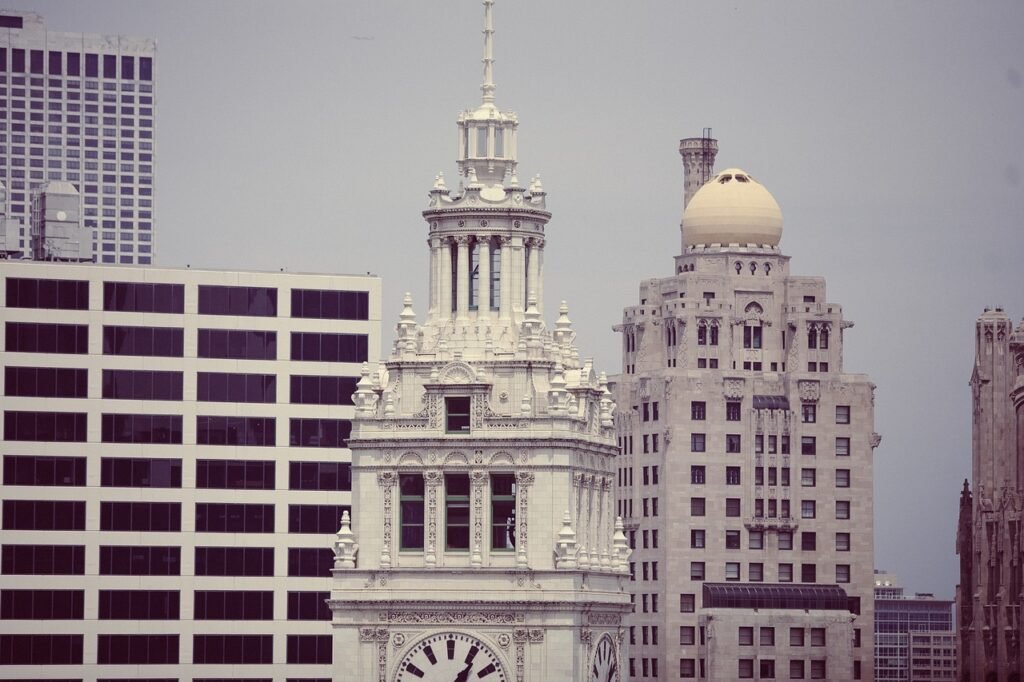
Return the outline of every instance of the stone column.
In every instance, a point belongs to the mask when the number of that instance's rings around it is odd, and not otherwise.
[[[483,237],[478,237],[479,268],[478,307],[477,320],[485,321],[489,319],[490,315],[490,261],[491,257],[490,238],[488,235]]]
[[[511,315],[511,284],[512,280],[511,273],[512,266],[511,249],[511,241],[509,237],[499,237],[500,243],[501,272],[500,275],[501,279],[499,285],[499,315],[501,320],[508,321]]]
[[[428,243],[430,250],[430,262],[429,285],[430,298],[429,303],[428,316],[436,313],[439,307],[439,278],[438,265],[440,257],[439,252],[438,240],[434,238],[429,238]]]
[[[457,243],[456,292],[456,322],[465,323],[468,317],[469,279],[469,257],[468,246],[469,238],[465,236],[460,236],[455,238]]]
[[[525,309],[525,248],[524,239],[520,237],[513,237],[511,245],[512,253],[512,264],[510,281],[512,298],[512,305],[513,313],[522,313]]]
[[[438,319],[442,321],[446,321],[450,319],[452,310],[451,291],[451,272],[452,274],[451,247],[449,238],[441,238],[439,250],[440,255],[439,262],[440,277],[439,278],[439,302]]]
[[[535,286],[538,311],[543,315],[544,272],[543,274],[544,251],[545,241],[539,238],[536,242],[535,255],[537,263],[536,267]]]

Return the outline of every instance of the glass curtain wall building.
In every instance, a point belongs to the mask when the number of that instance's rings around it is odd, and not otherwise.
[[[8,219],[23,221],[17,238],[24,257],[30,257],[29,229],[32,191],[51,181],[68,181],[81,193],[83,225],[92,231],[96,263],[151,265],[154,254],[155,109],[156,105],[155,44],[154,39],[48,31],[40,14],[5,10],[0,11],[0,180],[8,191]]]

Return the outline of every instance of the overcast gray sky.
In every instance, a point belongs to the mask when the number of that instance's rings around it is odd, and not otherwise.
[[[792,272],[827,277],[830,302],[840,303],[857,326],[846,334],[846,371],[868,373],[877,385],[876,428],[884,437],[875,459],[876,565],[898,574],[909,589],[951,597],[958,578],[954,542],[960,484],[970,473],[970,379],[974,320],[986,305],[1004,305],[1017,322],[1024,313],[1024,7],[1018,0],[976,2],[746,2],[498,0],[495,6],[497,104],[520,114],[520,178],[542,173],[551,211],[545,262],[549,323],[558,299],[567,299],[583,350],[612,374],[620,369],[619,340],[610,328],[636,298],[640,279],[671,275],[678,248],[683,182],[677,141],[711,125],[720,145],[718,168],[739,165],[772,191],[785,215],[782,250],[793,257]],[[160,265],[381,274],[386,329],[395,323],[406,290],[423,319],[427,275],[426,230],[420,214],[436,172],[455,178],[455,116],[479,101],[482,8],[478,0],[270,2],[3,0],[6,7],[41,11],[49,29],[148,36],[158,39],[156,237]]]

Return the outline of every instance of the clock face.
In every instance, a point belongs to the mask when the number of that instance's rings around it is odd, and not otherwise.
[[[616,663],[616,657],[613,645],[609,638],[605,637],[601,639],[596,651],[590,679],[593,682],[611,682],[614,680],[617,668]]]
[[[488,647],[476,638],[460,633],[440,633],[420,641],[401,661],[396,682],[465,682],[482,680],[486,682],[506,682],[506,676],[497,658]]]

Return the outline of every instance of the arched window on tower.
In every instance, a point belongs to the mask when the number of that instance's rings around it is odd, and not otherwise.
[[[476,138],[476,152],[473,156],[480,158],[487,157],[487,142],[488,130],[486,126],[479,126],[475,129],[477,133]]]
[[[818,346],[818,332],[816,326],[810,325],[808,329],[807,349],[816,349]]]
[[[748,318],[744,325],[744,349],[758,349],[762,348],[762,323],[759,316],[763,314],[763,309],[757,302],[752,302],[746,306],[745,311]]]
[[[502,127],[496,126],[494,129],[494,156],[498,158],[504,158],[504,131]]]

